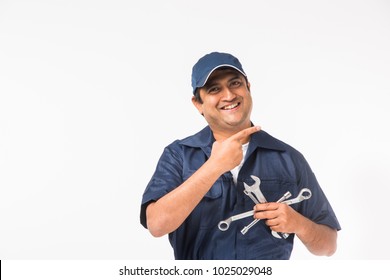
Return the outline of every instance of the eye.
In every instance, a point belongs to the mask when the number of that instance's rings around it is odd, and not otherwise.
[[[242,84],[243,83],[239,80],[234,80],[230,83],[230,87],[235,88],[240,87]]]
[[[219,87],[218,86],[214,86],[210,88],[209,87],[208,92],[210,94],[215,94],[219,92]]]

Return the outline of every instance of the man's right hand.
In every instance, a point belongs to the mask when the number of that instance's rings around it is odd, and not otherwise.
[[[249,136],[254,133],[260,131],[261,128],[258,126],[255,126],[244,129],[241,131],[222,141],[215,141],[213,144],[211,154],[209,161],[213,162],[218,168],[222,174],[233,169],[240,164],[243,157],[242,145],[249,141]]]

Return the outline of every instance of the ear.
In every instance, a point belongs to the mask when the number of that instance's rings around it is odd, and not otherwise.
[[[247,83],[247,87],[250,92],[250,85],[251,87],[249,80]]]
[[[192,102],[197,109],[202,116],[203,114],[202,104],[198,102],[194,96],[192,98]]]

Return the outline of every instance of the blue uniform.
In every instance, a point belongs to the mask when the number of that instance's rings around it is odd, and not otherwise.
[[[297,196],[301,189],[307,187],[312,191],[312,198],[290,206],[295,210],[316,223],[327,225],[337,230],[341,229],[338,221],[333,210],[304,157],[295,149],[263,131],[252,134],[244,163],[238,175],[237,185],[234,184],[231,172],[227,172],[218,179],[188,217],[178,229],[169,234],[169,240],[173,248],[175,259],[289,259],[293,247],[294,233],[286,239],[279,239],[272,236],[270,228],[261,220],[243,236],[240,230],[252,221],[254,217],[250,217],[232,222],[227,231],[219,231],[218,223],[233,215],[254,209],[254,203],[244,192],[244,182],[251,186],[254,182],[250,176],[255,175],[261,179],[260,188],[268,202],[276,201],[288,191],[292,193],[292,198]],[[142,225],[146,228],[146,208],[149,203],[157,200],[180,185],[199,169],[210,156],[212,144],[215,140],[209,126],[194,135],[174,142],[166,147],[158,163],[156,170],[147,187],[143,196],[140,216]]]

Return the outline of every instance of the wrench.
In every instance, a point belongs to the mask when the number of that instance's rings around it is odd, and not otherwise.
[[[225,220],[219,222],[218,227],[221,231],[225,231],[228,230],[229,227],[231,222],[248,217],[253,216],[255,212],[254,210],[251,210],[246,212],[232,216]]]
[[[259,178],[251,174],[251,178],[256,182],[251,186],[250,186],[245,183],[244,184],[245,189],[244,192],[247,195],[252,199],[255,204],[266,203],[267,201],[260,189],[260,184],[261,182]],[[297,203],[310,198],[312,194],[311,193],[310,189],[304,188],[299,192],[298,196],[293,199],[285,200],[291,196],[291,193],[287,192],[284,196],[277,201],[279,203],[283,203],[289,205]],[[221,231],[226,231],[229,227],[231,222],[248,217],[253,216],[255,212],[253,210],[232,216],[225,220],[219,222],[218,227]],[[243,235],[260,220],[256,219],[247,226],[242,229],[241,232]],[[278,232],[271,231],[275,237],[281,238]],[[286,239],[290,234],[285,233],[280,233]]]
[[[307,188],[302,188],[298,195],[298,196],[292,199],[283,201],[282,203],[289,205],[298,203],[304,200],[305,200],[309,199],[312,195],[311,190]],[[306,193],[308,194],[305,194]]]
[[[244,184],[245,189],[244,192],[247,195],[256,203],[254,204],[264,203],[268,202],[267,201],[260,189],[260,185],[261,181],[260,180],[257,176],[251,175],[251,178],[256,182],[251,186],[250,186],[245,183]],[[256,196],[254,197],[253,198],[253,193]]]
[[[253,216],[255,212],[254,210],[251,210],[246,212],[232,216],[225,220],[219,222],[218,227],[221,231],[225,231],[228,230],[229,227],[231,222],[248,217]],[[287,192],[282,198],[277,201],[279,202],[283,200],[286,199],[291,196],[291,192]],[[258,219],[254,220],[254,221],[258,222],[259,221]],[[245,234],[244,232],[243,234]]]

